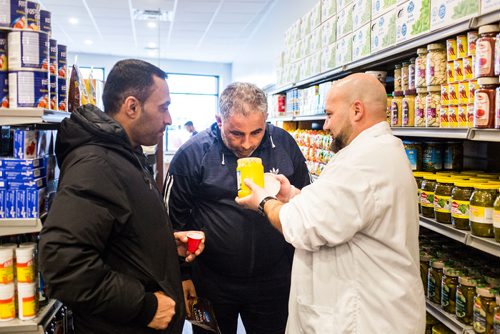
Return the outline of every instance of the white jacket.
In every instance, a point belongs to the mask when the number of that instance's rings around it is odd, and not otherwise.
[[[279,214],[285,239],[296,248],[293,265],[287,329],[288,334],[302,333],[332,334],[336,333],[387,334],[425,333],[425,299],[419,271],[417,188],[401,141],[393,136],[387,122],[381,122],[362,132],[328,164],[317,181],[303,189],[302,193],[283,206]]]

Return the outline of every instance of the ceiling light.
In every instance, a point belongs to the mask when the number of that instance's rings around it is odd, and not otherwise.
[[[147,24],[148,28],[149,28],[153,29],[157,27],[157,23],[153,21],[149,21]]]
[[[161,22],[159,21],[165,22],[169,22],[173,21],[173,13],[172,11],[162,10],[161,9],[157,10],[148,10],[134,9],[134,19],[137,20],[151,20]]]
[[[148,44],[146,48],[149,49],[156,49],[158,48],[156,44],[157,43],[152,42],[148,43]]]
[[[93,43],[93,41],[89,39],[85,40],[84,39],[84,44],[88,45],[92,45]]]
[[[75,25],[79,23],[79,22],[78,18],[74,17],[69,17],[68,20],[69,23]]]

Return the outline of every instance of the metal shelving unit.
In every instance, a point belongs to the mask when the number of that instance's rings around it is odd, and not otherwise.
[[[10,321],[0,322],[0,333],[11,333],[34,334],[44,334],[44,328],[56,314],[62,306],[62,303],[56,300],[50,300],[49,303],[40,309],[38,316],[33,319],[29,320],[24,320],[14,319]]]
[[[41,220],[37,218],[31,219],[0,219],[0,236],[15,235],[17,234],[34,233],[40,232],[42,228]]]
[[[447,327],[455,333],[460,334],[474,334],[474,330],[473,330],[472,326],[465,325],[458,321],[455,315],[448,313],[441,309],[440,305],[439,305],[428,300],[426,300],[426,307],[428,312]]]
[[[12,125],[26,125],[30,124],[53,123],[59,123],[65,118],[70,116],[70,113],[51,110],[40,108],[0,108],[0,126]]]
[[[468,139],[468,129],[448,128],[436,128],[414,127],[392,127],[392,131],[395,136],[421,137],[443,138],[460,139]],[[500,136],[500,130],[499,133]]]

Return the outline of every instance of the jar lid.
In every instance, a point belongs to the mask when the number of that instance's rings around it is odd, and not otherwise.
[[[253,157],[248,157],[246,158],[241,158],[237,160],[238,165],[245,165],[251,163],[257,163],[262,164],[262,160],[261,158]]]
[[[414,177],[424,177],[424,176],[429,174],[429,172],[424,172],[417,171],[413,172]]]
[[[425,88],[417,88],[416,90],[418,94],[422,94],[427,93],[427,89]]]
[[[444,269],[443,271],[446,276],[458,277],[459,275],[459,271],[452,267],[444,267]]]
[[[433,257],[429,254],[425,253],[421,253],[420,256],[420,261],[424,261],[427,262],[431,260],[432,258]]]
[[[395,67],[395,69],[400,69],[401,67],[401,65],[400,64],[396,64]]]
[[[499,78],[495,77],[482,77],[477,80],[479,85],[492,85],[499,84]]]
[[[436,179],[438,183],[453,184],[455,180],[451,177],[445,177],[441,176]]]
[[[461,285],[472,286],[476,286],[477,284],[477,283],[472,277],[466,276],[460,276],[459,278],[459,282]]]
[[[403,61],[402,63],[402,67],[407,66],[411,63],[408,61]]]
[[[444,268],[444,262],[441,260],[434,259],[436,260],[432,260],[431,265],[433,268],[440,269]]]
[[[480,27],[479,28],[479,34],[486,33],[494,32],[498,32],[500,31],[500,27],[497,25],[485,25]]]
[[[418,48],[417,50],[417,54],[422,55],[427,53],[427,49],[425,48]]]
[[[433,91],[431,92],[439,92],[441,91],[441,87],[440,85],[437,85],[433,86],[427,86],[427,91],[429,92]]]
[[[481,184],[477,184],[473,187],[476,189],[481,190],[497,190],[498,186],[499,185],[492,184],[482,183]]]
[[[457,187],[474,188],[475,184],[475,181],[465,180],[455,180],[454,185]]]
[[[409,90],[404,90],[403,92],[405,96],[411,95],[409,96],[415,96],[416,94],[416,90],[414,89],[407,89]]]
[[[475,177],[487,179],[496,180],[498,179],[498,175],[496,174],[484,173],[480,173],[475,175],[477,176]]]
[[[445,48],[444,44],[440,43],[434,43],[427,45],[427,50],[430,50],[445,49]]]
[[[437,178],[437,176],[433,174],[428,174],[430,175],[424,175],[424,179],[429,180],[433,180],[434,182]]]
[[[482,287],[477,287],[476,290],[477,294],[484,297],[491,298],[495,297],[494,290],[489,286],[480,286]]]
[[[465,171],[461,171],[461,174],[470,175],[474,175],[475,177],[475,175],[483,173],[482,171],[466,170]]]
[[[401,91],[395,91],[392,93],[393,97],[398,97],[403,96],[403,92]]]

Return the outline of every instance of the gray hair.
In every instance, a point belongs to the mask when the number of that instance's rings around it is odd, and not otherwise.
[[[241,82],[234,82],[225,88],[220,97],[219,104],[221,118],[226,120],[231,116],[236,113],[242,114],[243,116],[247,116],[258,111],[266,115],[268,106],[265,92],[254,84]]]

